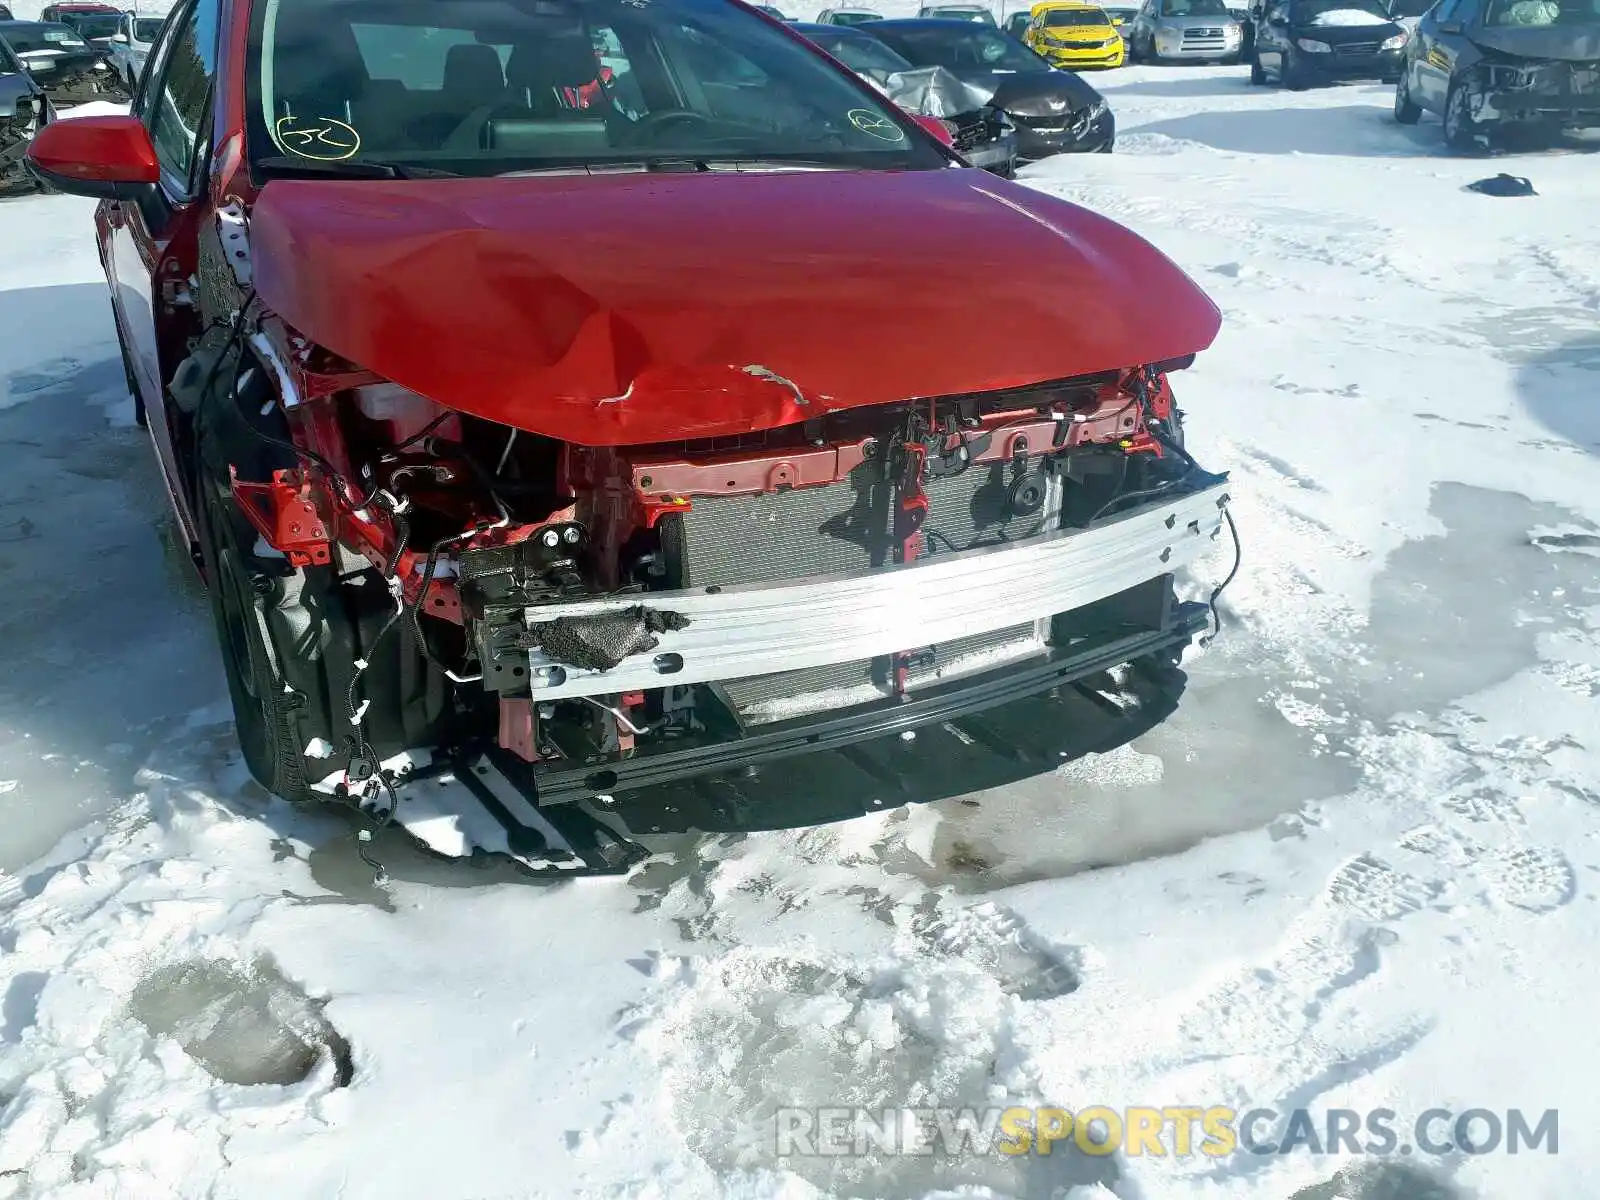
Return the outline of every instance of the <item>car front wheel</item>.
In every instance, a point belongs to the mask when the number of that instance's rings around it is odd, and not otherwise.
[[[1409,69],[1403,69],[1396,83],[1393,112],[1396,122],[1405,125],[1414,125],[1418,123],[1422,110],[1410,96]]]
[[[1490,131],[1489,125],[1474,118],[1470,110],[1470,81],[1452,80],[1448,90],[1443,118],[1445,140],[1449,148],[1457,153],[1470,154],[1482,153],[1486,149]]]
[[[294,803],[315,798],[315,782],[345,764],[358,738],[380,762],[407,748],[436,746],[449,739],[454,720],[451,686],[418,650],[410,620],[396,618],[394,604],[375,569],[344,576],[332,565],[291,568],[277,552],[265,548],[232,494],[231,473],[259,482],[296,463],[281,447],[289,432],[280,415],[266,403],[263,371],[241,401],[224,385],[203,398],[196,420],[197,521],[201,555],[241,752],[249,772],[265,789]]]

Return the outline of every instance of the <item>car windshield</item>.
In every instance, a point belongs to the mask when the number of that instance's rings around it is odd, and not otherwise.
[[[1224,0],[1162,0],[1161,15],[1175,17],[1193,16],[1220,17],[1230,16]]]
[[[265,0],[254,7],[249,82],[251,159],[264,174],[285,169],[357,170],[362,161],[481,176],[533,169],[667,163],[677,168],[736,163],[898,169],[943,167],[947,161],[897,108],[801,42],[729,0],[296,0]]]
[[[134,40],[145,43],[152,43],[158,36],[163,23],[162,19],[139,19],[134,22]]]
[[[87,38],[96,39],[110,38],[118,32],[120,17],[114,14],[74,15],[63,17],[64,23],[69,24]]]
[[[0,74],[18,74],[22,68],[10,50],[4,38],[4,31],[0,29]]]
[[[932,25],[875,30],[873,34],[888,42],[912,63],[921,66],[942,66],[957,73],[964,71],[1034,71],[1051,69],[1046,61],[1010,36],[977,24]]]
[[[859,11],[861,12],[838,12],[833,15],[832,23],[847,26],[853,26],[878,21],[883,19],[881,15],[873,12]]]
[[[0,33],[15,51],[20,54],[42,51],[60,51],[84,47],[83,39],[73,30],[63,25],[18,25],[0,29]]]
[[[1109,19],[1098,9],[1056,9],[1047,11],[1044,17],[1045,27],[1102,26],[1109,23]]]
[[[852,70],[883,82],[892,74],[912,68],[912,64],[876,38],[866,35],[838,34],[831,35],[821,34],[814,39],[818,46]]]
[[[1600,25],[1600,0],[1499,0],[1492,0],[1484,24],[1499,27]]]
[[[940,8],[936,7],[923,10],[923,16],[946,19],[956,19],[993,24],[992,17],[987,10],[976,8],[960,7]]]

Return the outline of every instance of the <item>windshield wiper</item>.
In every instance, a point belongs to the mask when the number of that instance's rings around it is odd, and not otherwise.
[[[457,178],[458,172],[381,160],[367,159],[321,160],[286,155],[265,157],[255,160],[257,166],[276,172],[298,172],[347,178],[391,179]]]

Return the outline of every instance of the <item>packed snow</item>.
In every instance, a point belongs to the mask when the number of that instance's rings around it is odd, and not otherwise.
[[[90,1198],[870,1197],[1327,1200],[1590,1196],[1600,970],[1600,583],[1600,177],[1593,154],[1562,150],[1486,163],[1444,155],[1437,123],[1396,126],[1387,89],[1363,84],[1294,94],[1253,88],[1234,68],[1128,69],[1098,78],[1120,120],[1117,154],[1059,158],[1025,170],[1023,182],[1111,215],[1151,238],[1209,290],[1226,315],[1219,343],[1176,379],[1192,452],[1228,472],[1246,555],[1214,644],[1189,654],[1190,692],[1170,722],[1116,751],[1030,766],[1015,783],[813,828],[738,836],[664,835],[628,877],[541,885],[497,867],[437,861],[381,835],[370,848],[391,879],[380,889],[344,819],[294,811],[249,784],[238,758],[207,612],[174,538],[147,438],[132,424],[85,200],[35,197],[0,205],[6,255],[0,265],[0,567],[7,583],[0,750],[0,1196]],[[1396,1111],[1399,1128],[1428,1109],[1559,1110],[1560,1152],[1121,1154],[779,1154],[773,1130],[787,1107],[1134,1106]],[[1536,198],[1492,199],[1463,186],[1500,169],[1532,178]]]

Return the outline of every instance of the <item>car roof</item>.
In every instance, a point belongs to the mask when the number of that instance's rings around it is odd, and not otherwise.
[[[977,27],[971,22],[961,20],[925,17],[912,17],[910,18],[892,18],[880,23],[883,27],[894,28],[949,28],[972,29]]]
[[[792,22],[789,27],[803,34],[813,33],[822,34],[832,37],[849,37],[872,38],[871,34],[865,27],[855,26],[843,26],[810,22]]]

